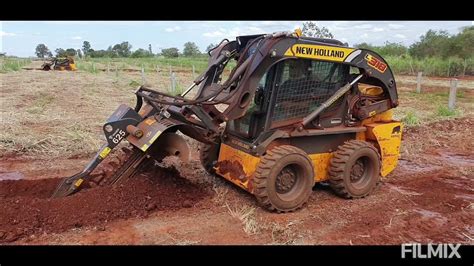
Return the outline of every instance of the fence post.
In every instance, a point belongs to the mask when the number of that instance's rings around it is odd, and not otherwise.
[[[118,77],[118,68],[116,63],[115,65],[115,75],[117,79]]]
[[[456,79],[451,79],[451,83],[449,95],[448,107],[451,111],[452,110],[455,108],[457,91],[458,80]]]
[[[422,72],[418,72],[417,79],[417,84],[416,91],[417,93],[421,93],[421,84],[422,76]]]
[[[195,79],[195,67],[196,66],[192,65],[193,79]]]
[[[144,68],[142,64],[141,74],[142,80],[142,84],[143,86],[146,82],[145,73],[144,72]]]
[[[174,72],[172,72],[171,77],[171,90],[173,94],[176,92],[176,76]]]

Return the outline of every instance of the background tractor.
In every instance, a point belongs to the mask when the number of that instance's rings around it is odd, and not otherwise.
[[[53,70],[68,70],[73,71],[77,69],[73,57],[67,57],[65,58],[53,58],[46,62],[41,66],[41,69],[46,71]]]

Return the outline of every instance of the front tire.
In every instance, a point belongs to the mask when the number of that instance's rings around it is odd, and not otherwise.
[[[359,140],[351,140],[340,146],[330,161],[329,178],[330,184],[336,194],[344,198],[362,198],[372,193],[376,186],[380,176],[380,156],[378,150],[368,142]]]
[[[270,150],[262,158],[257,167],[253,181],[253,192],[261,206],[266,209],[271,211],[284,212],[294,211],[302,207],[307,201],[312,192],[312,188],[314,185],[314,172],[312,163],[307,154],[302,150],[296,147],[288,145],[281,145]]]
[[[217,162],[219,156],[220,146],[220,138],[216,137],[218,138],[213,139],[218,143],[210,143],[212,144],[204,143],[200,143],[199,146],[199,153],[200,161],[202,166],[208,173],[212,175],[215,174],[214,164]]]

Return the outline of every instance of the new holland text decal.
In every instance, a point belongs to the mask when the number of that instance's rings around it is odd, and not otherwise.
[[[340,47],[327,46],[304,44],[295,44],[285,52],[285,56],[294,56],[303,58],[318,59],[326,60],[331,61],[343,62],[349,55],[352,52],[357,49]]]

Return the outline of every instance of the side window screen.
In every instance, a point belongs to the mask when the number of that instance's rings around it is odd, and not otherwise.
[[[275,103],[272,120],[272,125],[277,126],[293,122],[304,117],[312,112],[337,91],[343,85],[349,74],[347,66],[337,63],[318,61],[303,59],[290,59],[282,62],[280,78],[278,80],[278,88],[276,94]],[[332,105],[338,105],[337,101]]]

